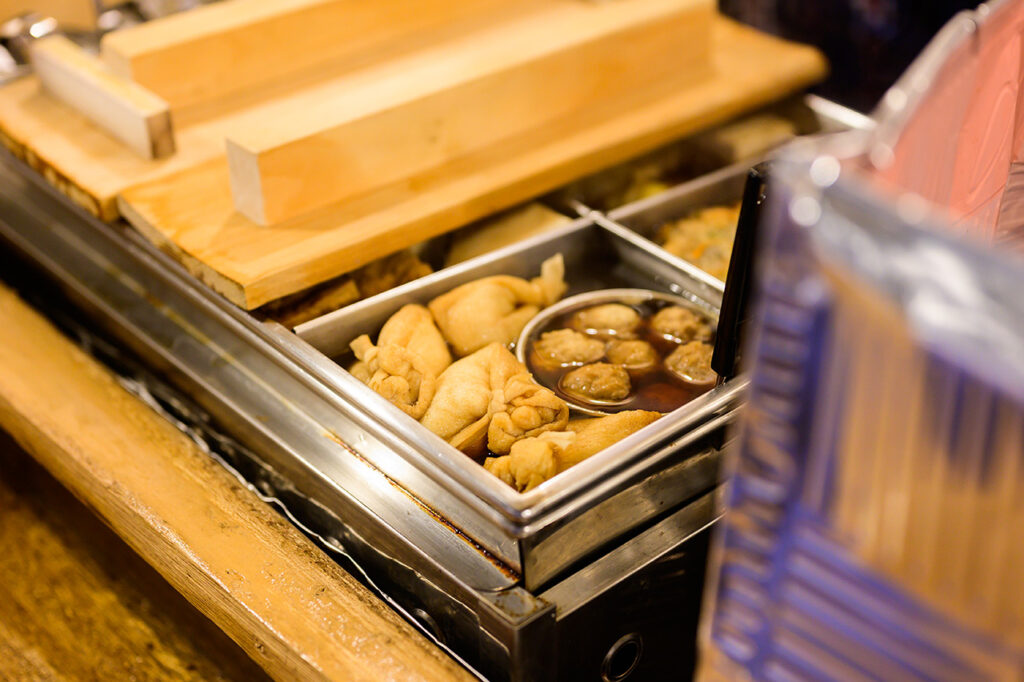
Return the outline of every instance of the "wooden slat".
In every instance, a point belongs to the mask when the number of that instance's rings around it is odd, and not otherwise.
[[[95,31],[98,17],[98,4],[92,0],[0,0],[0,23],[17,16],[32,13],[56,19],[60,27],[65,30]]]
[[[489,145],[518,135],[521,148],[531,147],[530,132],[584,110],[611,118],[628,103],[635,104],[642,92],[649,100],[689,86],[710,74],[710,26],[715,13],[714,0],[633,0],[611,3],[572,2],[551,2],[543,9],[397,60],[387,61],[334,82],[330,89],[282,100],[249,125],[231,131],[228,138],[228,157],[235,207],[250,220],[268,226],[427,171]]]
[[[54,35],[32,43],[31,52],[32,66],[46,91],[72,107],[111,135],[122,141],[143,158],[150,159],[160,158],[172,154],[175,148],[169,107],[165,101],[132,82],[110,73],[100,61],[61,35]]]
[[[176,153],[164,159],[149,160],[127,151],[123,143],[111,136],[81,113],[71,109],[44,92],[37,77],[27,76],[0,87],[0,140],[83,207],[104,220],[117,218],[116,195],[134,183],[154,180],[194,166],[223,154],[224,137],[233,120],[218,119],[202,125],[175,129]]]
[[[282,679],[336,679],[351,680],[416,679],[438,680],[471,679],[466,673],[370,593],[166,421],[120,387],[109,373],[71,344],[9,290],[0,288],[0,425],[171,583],[273,676]]]
[[[181,260],[192,272],[240,306],[253,308],[356,268],[372,260],[541,193],[583,175],[656,147],[660,144],[790,94],[822,76],[826,65],[817,50],[774,39],[725,19],[718,19],[712,29],[715,77],[667,94],[657,102],[634,102],[616,119],[562,121],[544,128],[542,140],[532,136],[532,149],[524,150],[517,136],[409,180],[402,180],[334,207],[269,227],[255,224],[236,212],[231,200],[228,164],[218,158],[197,168],[123,191],[119,205],[124,216],[152,240]]]
[[[254,0],[227,0],[106,34],[101,43],[101,56],[113,71],[140,84],[166,99],[183,122],[202,115],[203,105],[287,79],[305,78],[309,70],[329,66],[335,73],[353,65],[407,51],[425,40],[437,40],[440,34],[458,33],[477,24],[539,4],[539,0],[522,0],[516,3],[495,0]],[[182,77],[182,64],[194,64],[187,77]]]
[[[228,680],[259,682],[269,678],[221,631],[191,605],[82,504],[0,430],[0,679],[69,681],[88,679],[119,680],[130,679],[142,682]]]
[[[108,221],[118,217],[116,194],[135,184],[154,181],[224,155],[227,134],[265,116],[264,109],[278,97],[320,92],[325,80],[370,58],[377,58],[389,50],[399,54],[468,30],[486,16],[495,21],[524,12],[549,0],[523,0],[514,4],[497,0],[463,0],[457,4],[465,10],[466,16],[437,31],[424,29],[414,36],[408,32],[395,36],[395,40],[366,44],[364,51],[351,54],[347,64],[337,64],[309,77],[284,78],[285,82],[244,95],[222,98],[207,106],[195,105],[185,110],[174,111],[176,153],[166,159],[148,160],[125,152],[124,146],[80,112],[70,110],[45,93],[35,76],[24,77],[0,87],[0,140],[88,211]],[[175,82],[190,83],[203,78],[198,59],[176,53],[172,55]],[[197,65],[185,79],[179,76],[187,65]],[[278,55],[277,46],[266,45],[265,54]],[[438,12],[454,19],[459,15],[453,9]],[[360,8],[378,8],[378,3],[362,3]],[[191,15],[194,10],[173,17]]]

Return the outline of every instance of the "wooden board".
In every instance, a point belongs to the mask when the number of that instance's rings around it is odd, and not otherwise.
[[[135,183],[153,180],[196,165],[223,154],[225,136],[236,117],[217,118],[199,125],[175,129],[177,153],[164,159],[148,160],[126,151],[125,146],[79,112],[43,92],[37,77],[29,76],[0,87],[0,141],[88,211],[105,220],[118,218],[116,197],[119,192]]]
[[[0,679],[69,681],[88,679],[119,680],[133,679],[142,682],[228,680],[259,682],[270,679],[236,644],[191,605],[80,502],[0,430],[0,662]]]
[[[0,290],[0,426],[91,509],[193,604],[220,627],[272,676],[279,679],[381,680],[385,679],[464,680],[473,678],[346,573],[173,426],[119,386],[113,377],[5,288]]]
[[[355,72],[313,97],[285,98],[261,119],[229,132],[228,157],[235,208],[252,221],[265,225],[275,224],[432,169],[504,139],[517,136],[522,149],[532,147],[528,133],[585,110],[611,118],[626,105],[660,98],[666,91],[681,90],[710,74],[710,26],[716,10],[714,0],[633,0],[611,3],[572,2],[557,1],[515,20],[508,20],[397,60],[389,60]]]
[[[714,23],[712,37],[714,77],[687,88],[667,92],[655,102],[627,102],[623,113],[611,119],[561,121],[543,128],[543,138],[531,136],[531,149],[525,150],[517,136],[436,168],[431,172],[358,196],[340,206],[264,228],[236,213],[231,200],[228,164],[224,159],[213,159],[203,165],[125,190],[118,204],[124,216],[153,241],[181,260],[195,275],[242,307],[253,308],[353,269],[372,260],[541,193],[580,176],[651,149],[663,143],[797,91],[823,76],[826,66],[817,50],[775,39],[721,17]]]
[[[167,156],[174,152],[175,147],[169,107],[166,102],[135,83],[110,73],[102,63],[62,35],[54,35],[32,43],[31,58],[34,71],[47,92],[74,108],[108,133],[123,142],[142,158],[153,159]]]
[[[79,112],[44,93],[36,76],[24,77],[0,87],[0,141],[88,211],[107,221],[119,217],[115,198],[123,190],[135,184],[158,179],[224,155],[225,139],[230,131],[248,126],[250,121],[267,118],[266,108],[284,97],[323,97],[323,87],[330,87],[331,75],[355,66],[363,60],[380,58],[382,51],[398,54],[465,32],[485,15],[495,22],[528,10],[550,0],[526,0],[510,4],[497,0],[460,0],[457,4],[466,14],[461,20],[455,9],[437,11],[453,20],[442,30],[424,18],[419,33],[411,34],[415,21],[409,20],[393,40],[373,42],[353,41],[363,49],[349,53],[353,64],[331,64],[325,70],[264,88],[252,94],[221,98],[206,106],[194,105],[186,111],[173,111],[176,152],[168,158],[149,160],[125,152],[124,146]],[[195,60],[174,52],[174,68],[180,72],[182,66]],[[278,51],[268,48],[264,51],[274,59]],[[362,7],[377,7],[378,3],[362,3]],[[191,77],[178,80],[193,82]]]
[[[503,0],[349,0],[227,0],[106,34],[101,43],[101,56],[113,71],[140,84],[169,101],[180,123],[202,116],[203,105],[302,74],[315,67],[330,65],[334,71],[387,54],[399,54],[420,44],[424,38],[437,41],[439,33],[457,33],[484,20],[510,13],[514,8],[539,4],[537,0],[508,3]],[[184,78],[181,73],[182,63],[201,64]]]
[[[28,13],[32,13],[56,19],[61,29],[67,30],[91,31],[96,29],[98,14],[98,4],[93,0],[0,0],[0,23],[14,17]]]

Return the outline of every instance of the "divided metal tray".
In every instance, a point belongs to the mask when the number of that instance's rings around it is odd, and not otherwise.
[[[716,455],[699,453],[714,446],[713,437],[737,405],[743,380],[728,381],[524,495],[517,492],[352,378],[333,358],[350,361],[346,354],[350,340],[365,332],[375,338],[384,322],[405,303],[423,303],[465,282],[495,274],[536,277],[542,261],[558,253],[565,259],[569,294],[598,289],[625,287],[649,288],[683,295],[716,319],[719,296],[692,275],[690,269],[667,264],[651,246],[628,231],[582,219],[563,228],[436,273],[301,325],[294,330],[308,345],[304,355],[338,394],[370,411],[408,444],[405,454],[409,465],[452,485],[458,485],[502,516],[496,519],[478,504],[459,505],[447,497],[422,499],[455,524],[476,508],[479,518],[473,538],[521,574],[528,589],[538,588],[600,547],[715,485]],[[401,469],[387,470],[412,493],[420,495],[418,475],[404,476]]]
[[[724,428],[735,416],[745,385],[743,378],[730,381],[527,494],[519,494],[404,415],[348,374],[335,360],[359,332],[376,333],[385,319],[406,302],[427,300],[466,281],[496,273],[535,276],[544,257],[562,252],[573,292],[613,286],[638,286],[680,293],[715,315],[721,300],[722,283],[644,239],[649,225],[715,199],[742,169],[731,169],[613,212],[611,219],[596,211],[560,229],[452,267],[301,325],[297,334],[273,323],[262,323],[215,295],[126,225],[104,225],[80,211],[12,156],[0,151],[0,239],[58,283],[75,304],[165,379],[197,402],[214,423],[226,425],[234,438],[257,454],[266,476],[257,483],[302,507],[305,522],[363,566],[440,639],[493,679],[569,679],[583,676],[621,649],[624,632],[645,639],[644,664],[649,670],[682,672],[691,662],[684,650],[696,621],[707,527],[716,516],[710,491],[715,486]],[[645,585],[663,587],[654,601]],[[610,622],[607,613],[631,614]]]

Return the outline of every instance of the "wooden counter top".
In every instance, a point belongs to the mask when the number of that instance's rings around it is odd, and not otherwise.
[[[5,433],[0,431],[0,660],[0,680],[33,680],[130,679],[141,680],[218,680],[259,681],[267,678],[257,665],[219,629],[191,605]]]
[[[299,679],[382,680],[460,680],[473,678],[398,616],[170,424],[119,386],[110,373],[72,344],[12,292],[0,286],[0,425],[192,604],[215,623],[274,678]]]

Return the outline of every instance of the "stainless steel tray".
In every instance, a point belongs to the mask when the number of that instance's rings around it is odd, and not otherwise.
[[[595,173],[550,194],[547,199],[551,205],[570,215],[588,215],[592,209],[608,213],[627,204],[609,203],[608,194],[617,195],[632,181],[633,174],[640,169],[659,168],[665,180],[670,181],[674,178],[681,184],[715,171],[730,163],[702,150],[700,141],[707,131],[673,142],[640,157]],[[800,136],[838,132],[853,129],[866,129],[873,126],[872,120],[863,114],[814,95],[803,95],[769,105],[758,111],[750,112],[722,125],[728,125],[736,120],[763,113],[771,114],[791,121]],[[764,157],[760,156],[735,161],[752,165]]]
[[[570,293],[614,287],[637,287],[668,291],[685,297],[717,318],[718,295],[686,270],[667,263],[649,243],[622,229],[584,220],[442,271],[297,326],[296,333],[306,344],[305,361],[316,366],[319,376],[351,404],[360,404],[409,446],[402,454],[413,468],[430,470],[453,494],[455,485],[501,514],[500,520],[483,513],[473,538],[520,573],[528,590],[541,586],[601,547],[715,485],[717,458],[712,437],[737,406],[744,380],[729,381],[528,493],[519,494],[349,375],[333,358],[345,360],[349,342],[363,332],[375,337],[383,323],[405,303],[424,303],[462,283],[493,274],[535,277],[543,260],[559,252],[564,256]],[[420,488],[420,476],[413,469],[374,462],[442,515],[456,523],[469,511],[448,495],[438,496]],[[498,521],[488,529],[487,517]]]
[[[390,407],[309,344],[281,326],[262,324],[202,286],[176,263],[124,224],[106,225],[85,214],[9,153],[0,150],[0,263],[13,253],[54,282],[80,311],[165,381],[195,401],[202,410],[256,456],[257,486],[298,504],[304,522],[363,567],[434,634],[493,679],[568,679],[611,654],[624,633],[642,634],[650,644],[662,632],[679,633],[694,625],[707,528],[716,518],[708,489],[715,485],[723,429],[734,418],[741,381],[704,397],[707,419],[683,434],[637,434],[635,453],[604,472],[590,473],[592,487],[575,496],[580,484],[571,474],[557,497],[534,504],[458,454],[440,448],[428,462],[391,425]],[[560,233],[504,251],[435,276],[455,276],[474,267],[498,267],[497,261],[525,248],[550,248],[553,239],[614,232],[583,221]],[[644,651],[645,664],[660,669],[693,665],[686,647],[669,642]],[[672,273],[641,244],[631,263],[641,271]],[[652,602],[636,591],[652,581],[684,592]],[[484,485],[496,489],[512,510],[496,508]],[[601,615],[609,611],[633,613],[629,620],[608,622]],[[620,228],[616,244],[642,241]],[[658,605],[675,604],[671,618],[665,619]],[[601,622],[606,633],[596,638],[591,630]],[[615,534],[622,519],[631,532]]]
[[[658,229],[667,222],[681,218],[694,210],[710,206],[737,203],[742,197],[746,176],[751,164],[744,162],[717,171],[674,187],[657,195],[616,209],[605,216],[598,214],[590,217],[599,222],[609,222],[634,232],[649,242],[651,249],[658,253],[664,260],[678,268],[685,267],[695,272],[694,277],[699,277],[706,286],[718,292],[724,292],[724,282],[696,266],[665,250],[655,242]]]
[[[719,301],[725,282],[661,248],[654,240],[661,225],[683,217],[695,210],[711,206],[736,203],[741,199],[747,172],[751,166],[764,159],[758,158],[737,163],[679,184],[653,196],[621,206],[607,212],[594,211],[582,202],[576,201],[571,207],[581,215],[612,229],[618,227],[630,230],[646,240],[653,252],[674,268],[683,270],[708,289],[715,291]],[[809,94],[802,100],[816,118],[818,130],[823,133],[869,128],[873,125],[871,119],[842,106]]]
[[[441,272],[305,325],[298,335],[276,324],[263,324],[211,292],[126,225],[103,225],[76,208],[12,156],[0,151],[0,239],[56,282],[76,305],[174,387],[191,397],[207,415],[257,456],[262,475],[255,483],[301,506],[307,524],[389,586],[392,595],[436,635],[493,679],[570,679],[613,654],[624,630],[656,642],[657,632],[680,633],[681,623],[695,622],[708,526],[716,519],[713,496],[724,429],[733,419],[746,382],[734,379],[552,481],[545,489],[520,495],[394,409],[330,360],[361,325],[370,331],[406,300],[422,300],[475,277],[501,272],[533,275],[542,258],[560,250],[570,257],[570,277],[577,288],[626,284],[659,288],[683,294],[715,311],[721,290],[693,265],[672,261],[637,234],[598,216]],[[685,670],[685,636],[647,648],[661,670]],[[607,265],[608,279],[584,275]],[[593,636],[598,621],[608,632]]]

